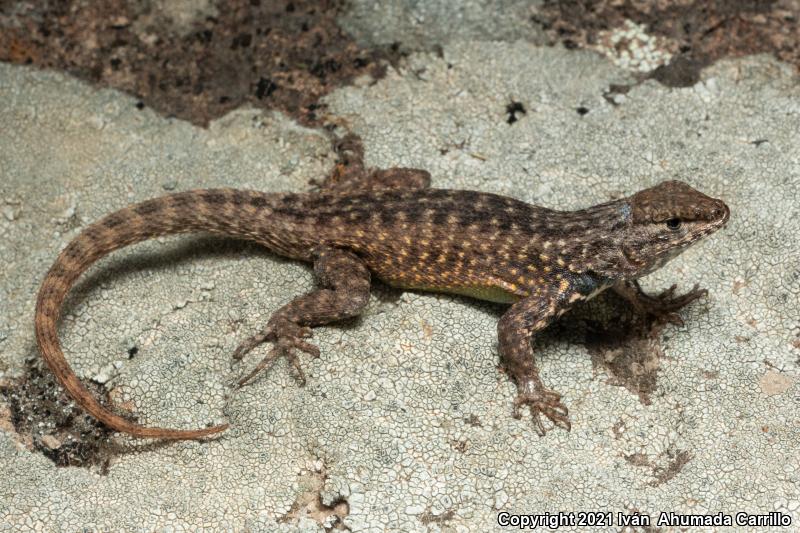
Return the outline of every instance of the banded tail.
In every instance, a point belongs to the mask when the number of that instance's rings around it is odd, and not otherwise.
[[[80,407],[111,429],[139,437],[170,439],[196,439],[222,432],[228,428],[228,424],[193,430],[183,430],[143,426],[117,415],[98,402],[80,381],[66,360],[61,348],[57,333],[57,325],[63,303],[75,281],[98,259],[120,248],[158,236],[195,231],[204,231],[260,241],[265,241],[263,225],[270,212],[270,206],[277,196],[251,191],[227,189],[204,189],[184,192],[144,201],[112,213],[87,227],[62,251],[44,278],[38,294],[35,315],[35,328],[37,344],[44,359],[56,378]]]

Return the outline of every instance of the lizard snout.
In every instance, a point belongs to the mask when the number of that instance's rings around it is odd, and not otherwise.
[[[714,220],[718,220],[722,226],[729,220],[730,214],[730,209],[724,202],[720,200],[716,200],[716,204],[711,213]]]

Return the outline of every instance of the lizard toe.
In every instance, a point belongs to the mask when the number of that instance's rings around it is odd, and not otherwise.
[[[232,357],[236,360],[240,360],[257,346],[265,342],[275,340],[275,326],[270,322],[259,332],[241,342],[234,351]]]
[[[266,336],[262,333],[259,333],[248,338],[240,343],[234,351],[232,357],[236,360],[240,360],[248,353],[257,346],[267,340]]]
[[[273,348],[256,366],[253,370],[243,377],[238,380],[237,387],[241,387],[245,385],[258,375],[261,371],[270,366],[275,362],[280,355],[280,350],[276,347]]]
[[[668,288],[663,291],[656,296],[655,298],[659,300],[666,300],[672,297],[672,296],[675,292],[677,288],[677,284],[673,284]]]

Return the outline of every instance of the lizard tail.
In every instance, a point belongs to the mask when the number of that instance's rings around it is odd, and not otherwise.
[[[208,189],[174,194],[142,202],[114,212],[85,228],[60,254],[44,278],[38,294],[35,313],[35,330],[38,347],[44,359],[56,378],[81,408],[112,429],[138,437],[169,439],[196,439],[222,432],[228,428],[228,424],[192,430],[182,430],[143,426],[119,416],[98,402],[84,386],[69,365],[61,349],[57,332],[57,325],[62,305],[75,281],[98,259],[122,247],[158,236],[193,231],[206,231],[253,239],[254,226],[248,222],[256,221],[255,209],[261,209],[260,220],[262,221],[272,196],[256,192],[225,189]],[[248,221],[248,214],[253,214],[252,220]]]

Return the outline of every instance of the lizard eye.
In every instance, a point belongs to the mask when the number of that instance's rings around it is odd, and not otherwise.
[[[674,231],[680,229],[681,225],[681,221],[679,218],[675,217],[676,218],[671,218],[666,221],[666,224],[667,228]]]

